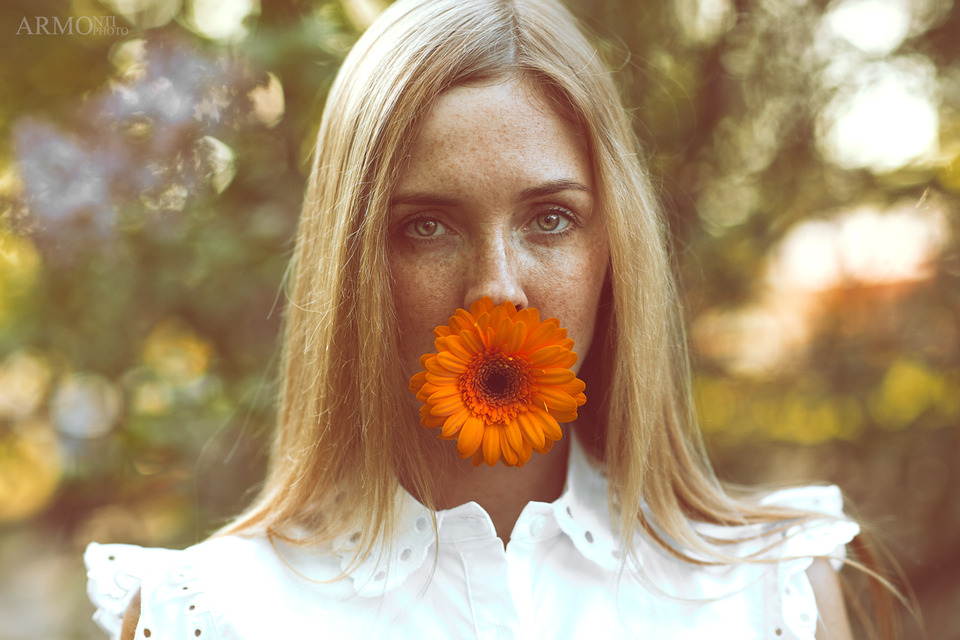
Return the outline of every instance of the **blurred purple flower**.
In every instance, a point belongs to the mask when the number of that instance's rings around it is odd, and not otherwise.
[[[97,231],[107,232],[115,222],[116,214],[110,200],[110,183],[113,177],[113,161],[106,162],[84,146],[78,138],[60,131],[53,124],[31,119],[18,122],[14,128],[14,137],[20,172],[27,194],[28,205],[38,218],[43,230],[53,229],[82,221]]]
[[[149,34],[143,47],[142,72],[110,84],[79,107],[70,130],[29,118],[15,124],[16,155],[25,190],[24,203],[34,219],[32,226],[42,234],[74,242],[92,233],[100,239],[113,234],[121,218],[127,226],[153,222],[159,212],[184,211],[197,196],[220,191],[224,186],[210,187],[218,171],[211,158],[209,139],[254,122],[249,92],[266,78],[266,74],[254,74],[244,62],[225,56],[208,57],[185,41],[157,33]],[[163,225],[178,220],[164,216]]]
[[[251,106],[246,95],[256,84],[244,64],[224,56],[208,59],[187,43],[174,39],[156,36],[146,42],[143,63],[144,73],[118,86],[98,103],[99,114],[108,121],[121,122],[131,119],[147,119],[157,128],[168,127],[215,128],[236,123],[227,121],[246,114]]]

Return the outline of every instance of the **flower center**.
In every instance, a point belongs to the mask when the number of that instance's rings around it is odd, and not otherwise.
[[[515,399],[521,383],[521,377],[517,368],[507,361],[498,359],[488,361],[479,367],[477,375],[478,386],[487,400],[497,402],[508,402]]]
[[[523,360],[496,353],[487,353],[477,356],[460,378],[460,389],[464,403],[473,414],[491,423],[498,423],[516,416],[524,407],[533,391],[533,379],[528,370],[529,365]]]

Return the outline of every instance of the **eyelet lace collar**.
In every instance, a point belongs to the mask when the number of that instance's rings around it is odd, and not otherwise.
[[[535,530],[541,539],[556,529],[569,537],[583,556],[604,568],[615,571],[619,565],[620,557],[607,507],[607,482],[601,471],[593,466],[582,447],[573,435],[570,450],[564,493],[553,504],[530,502],[518,520],[514,532]],[[426,561],[437,538],[434,532],[434,514],[401,487],[397,495],[398,519],[395,533],[386,544],[378,544],[368,556],[359,562],[355,562],[360,540],[359,532],[344,535],[334,541],[333,551],[339,558],[342,571],[351,568],[350,575],[356,592],[362,596],[378,596],[399,586]],[[461,542],[471,539],[497,537],[490,515],[478,504],[469,502],[458,506],[436,512],[436,524],[440,544]],[[537,526],[531,520],[542,518],[545,513],[553,519],[549,527]]]

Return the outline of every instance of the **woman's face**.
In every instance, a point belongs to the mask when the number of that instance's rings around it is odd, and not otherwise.
[[[401,335],[401,355],[407,376],[419,371],[419,355],[433,351],[433,328],[446,323],[455,310],[487,295],[497,304],[508,299],[519,308],[535,306],[543,318],[555,316],[568,331],[582,364],[593,334],[601,288],[608,264],[608,241],[603,219],[598,209],[586,146],[577,129],[559,117],[537,93],[512,80],[493,84],[459,86],[439,96],[413,143],[406,167],[391,198],[389,233],[389,259]]]

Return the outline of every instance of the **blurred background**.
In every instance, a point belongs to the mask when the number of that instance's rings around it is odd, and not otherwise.
[[[352,42],[383,6],[378,0],[5,0],[0,6],[0,639],[100,639],[84,590],[83,548],[90,540],[184,547],[203,538],[246,503],[260,480],[272,419],[282,275],[290,250],[315,128],[331,78]],[[914,589],[932,639],[960,639],[960,276],[960,9],[950,0],[570,0],[619,76],[671,221],[689,317],[697,396],[709,447],[722,478],[744,483],[836,482],[900,563]]]

